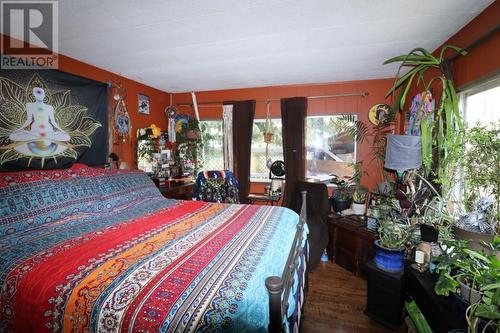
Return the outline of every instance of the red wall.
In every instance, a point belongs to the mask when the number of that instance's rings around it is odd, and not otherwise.
[[[279,86],[255,88],[196,92],[198,104],[214,101],[224,101],[253,99],[257,100],[276,99],[287,97],[341,94],[368,92],[368,97],[348,97],[308,100],[308,115],[326,115],[346,113],[358,113],[359,119],[371,126],[367,116],[370,108],[373,104],[388,102],[384,97],[394,81],[390,79],[381,79],[379,80],[372,80],[345,82],[326,84],[300,85]],[[363,168],[368,174],[363,177],[362,184],[372,189],[382,178],[379,165],[373,157],[371,147],[371,137],[367,142],[358,145],[358,160],[363,161]],[[200,106],[200,119],[220,119],[222,115],[222,107],[206,107]],[[187,93],[174,94],[174,103],[191,103],[191,96]],[[259,101],[256,106],[256,118],[266,118],[266,104]],[[271,112],[273,117],[280,118],[280,102],[271,102]],[[251,192],[263,192],[263,184],[252,183]],[[185,113],[191,113],[191,107],[180,108]]]
[[[136,154],[135,137],[136,128],[146,127],[153,123],[165,130],[167,123],[166,117],[163,111],[169,103],[169,94],[159,90],[121,76],[63,55],[59,55],[59,70],[98,81],[107,83],[110,79],[114,82],[122,82],[127,92],[127,96],[125,100],[132,124],[132,134],[131,139],[124,142],[116,142],[109,150],[116,153],[120,158],[125,160],[130,168],[135,167]],[[150,115],[143,115],[138,113],[138,94],[140,93],[150,97]],[[3,39],[4,36],[0,35]]]
[[[500,75],[500,33],[496,33],[494,36],[472,49],[465,57],[461,57],[453,62],[454,82],[458,88],[477,80],[495,73]],[[496,1],[448,40],[445,44],[450,44],[464,48],[477,39],[497,26],[500,22],[500,1]]]

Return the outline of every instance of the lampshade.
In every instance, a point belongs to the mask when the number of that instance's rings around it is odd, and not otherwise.
[[[389,135],[387,138],[387,142],[384,167],[391,170],[402,171],[419,168],[422,164],[422,145],[420,136],[400,135]]]

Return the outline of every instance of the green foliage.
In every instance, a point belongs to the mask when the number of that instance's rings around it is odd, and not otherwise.
[[[451,187],[462,144],[463,122],[458,110],[458,98],[453,83],[446,70],[449,65],[444,57],[445,50],[450,49],[463,55],[467,53],[454,46],[446,45],[441,49],[440,55],[436,57],[423,48],[416,48],[405,55],[401,55],[388,60],[383,64],[401,62],[393,85],[387,94],[394,98],[394,109],[403,111],[407,100],[407,95],[413,85],[421,85],[424,90],[428,90],[436,82],[441,84],[441,96],[439,106],[422,121],[421,132],[423,151],[423,163],[425,174],[432,177],[446,191]],[[426,73],[431,68],[439,70],[440,74],[426,82]],[[400,76],[402,68],[409,68],[408,72]]]
[[[497,219],[500,219],[500,199],[499,201],[500,188],[500,120],[496,123],[492,123],[488,126],[483,126],[478,124],[466,130],[465,142],[466,146],[462,160],[462,167],[465,175],[464,179],[465,199],[466,208],[470,211],[475,207],[473,207],[479,197],[484,196],[493,196],[496,202],[496,211]]]
[[[439,275],[438,281],[436,283],[434,289],[437,294],[448,296],[450,292],[455,293],[459,285],[459,281],[480,292],[481,298],[479,302],[474,304],[470,304],[466,314],[470,330],[474,329],[476,322],[475,317],[480,317],[489,320],[488,325],[498,328],[500,319],[500,261],[495,254],[500,250],[500,237],[496,235],[491,243],[483,243],[484,247],[489,250],[492,254],[488,255],[484,251],[476,251],[469,249],[467,240],[453,240],[445,241],[446,251],[442,255],[437,258],[438,262],[436,270]]]
[[[366,199],[367,191],[365,188],[359,187],[354,192],[352,197],[354,202],[359,203],[364,203]]]
[[[380,240],[380,244],[385,247],[391,249],[400,249],[404,248],[406,244],[409,240],[412,234],[412,228],[408,225],[403,224],[396,221],[388,217],[381,220],[380,225],[378,229]]]
[[[352,114],[345,114],[331,120],[331,125],[337,133],[344,133],[357,142],[361,142],[366,141],[368,136],[369,132],[367,125],[362,121],[356,119],[356,115]]]

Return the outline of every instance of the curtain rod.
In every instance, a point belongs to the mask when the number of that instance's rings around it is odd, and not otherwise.
[[[352,97],[365,97],[369,95],[369,93],[367,92],[363,92],[359,93],[349,93],[343,94],[325,95],[311,96],[305,97],[308,99],[322,99],[329,98]],[[221,101],[214,101],[210,102],[204,102],[198,103],[198,106],[207,106],[220,107],[225,102]],[[261,102],[266,103],[280,101],[280,99],[278,98],[274,98],[270,99],[256,100],[256,102]],[[193,106],[193,103],[176,103],[177,106]]]
[[[460,50],[468,52],[472,49],[481,44],[498,33],[499,31],[500,33],[500,24],[497,24],[497,25],[487,32],[472,42],[467,46],[462,49]],[[459,56],[460,58],[460,54],[457,53],[449,58],[445,60],[449,61],[455,61]]]

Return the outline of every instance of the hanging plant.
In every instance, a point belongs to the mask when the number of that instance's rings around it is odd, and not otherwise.
[[[273,138],[274,133],[273,132],[273,126],[270,113],[270,102],[268,101],[266,105],[267,108],[266,119],[265,129],[263,134],[264,138],[264,142],[267,144],[271,143]],[[266,152],[267,150],[267,145],[266,147]],[[267,157],[267,152],[266,155]]]
[[[456,166],[462,146],[463,122],[458,110],[458,99],[452,79],[449,62],[444,57],[445,50],[451,49],[464,56],[466,52],[455,46],[445,45],[437,57],[422,48],[416,48],[408,54],[395,57],[383,62],[387,64],[401,62],[394,83],[387,96],[394,96],[394,109],[403,111],[407,98],[408,93],[411,87],[421,85],[424,91],[429,91],[436,82],[441,88],[441,96],[438,107],[424,115],[421,120],[420,128],[421,132],[423,165],[425,174],[440,184],[443,190],[450,187]],[[429,69],[438,69],[438,75],[426,81],[426,74]],[[401,76],[400,75],[403,68],[409,68],[408,72]],[[426,94],[422,94],[423,99]]]

